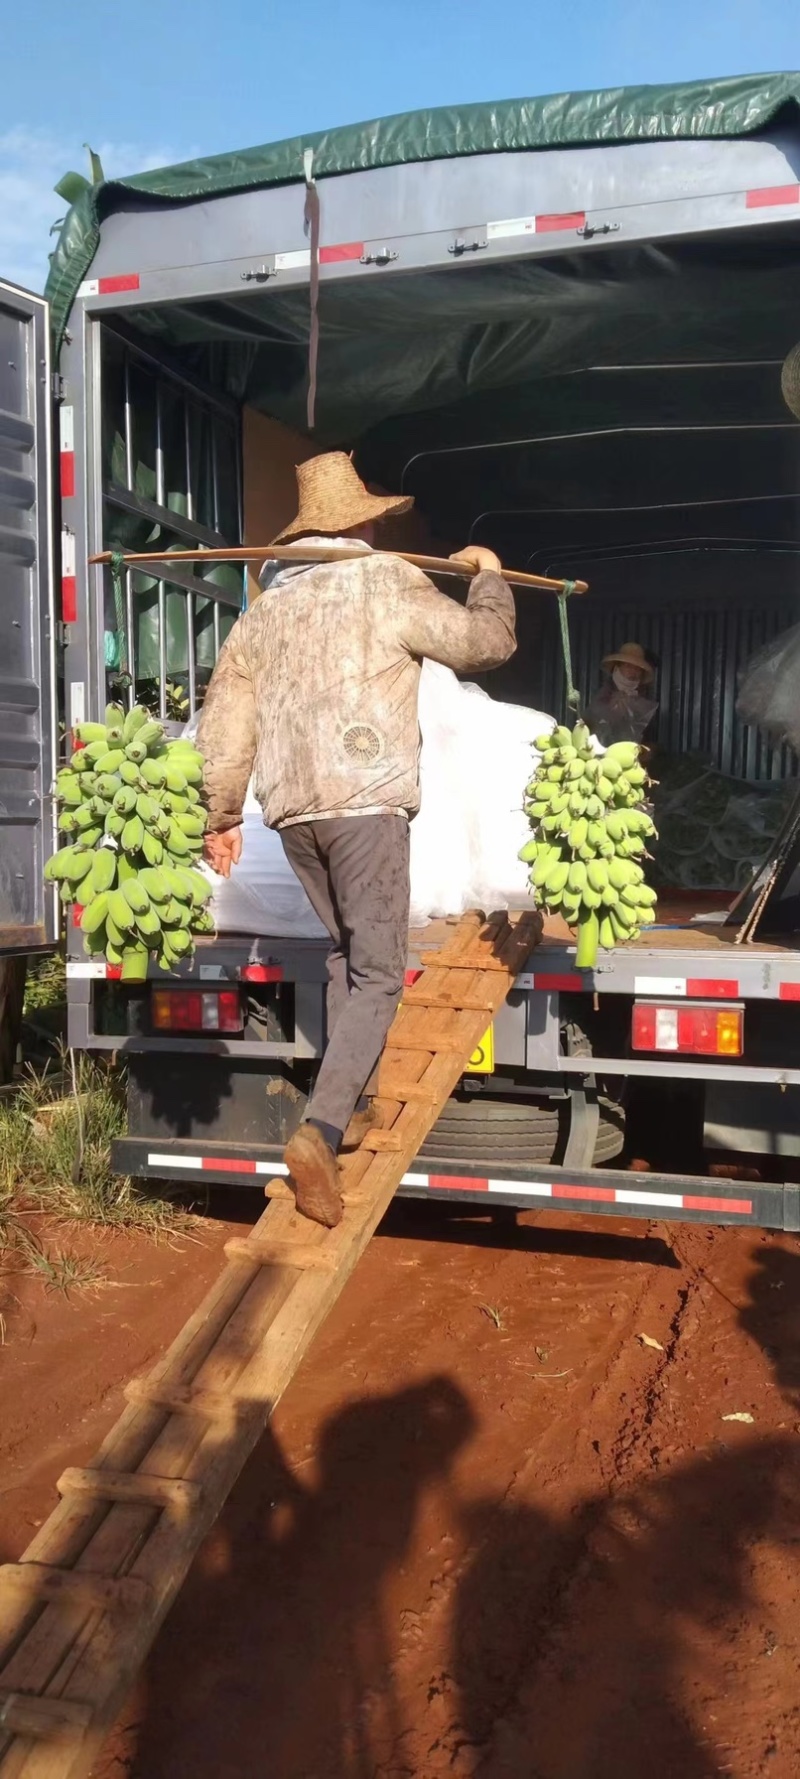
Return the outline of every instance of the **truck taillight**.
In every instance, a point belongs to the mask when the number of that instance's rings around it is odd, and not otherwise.
[[[163,988],[153,988],[151,998],[152,1027],[158,1031],[198,1031],[233,1032],[240,1031],[243,1026],[243,1015],[239,991],[235,989],[216,991],[206,991]]]
[[[633,1009],[632,1030],[632,1048],[637,1051],[703,1055],[741,1056],[743,1052],[743,1030],[744,1010],[742,1006],[720,1008],[718,1004],[658,1004],[650,1002],[636,1002]]]

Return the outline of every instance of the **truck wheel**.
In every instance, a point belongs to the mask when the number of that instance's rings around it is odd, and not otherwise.
[[[450,1099],[421,1149],[420,1158],[432,1161],[462,1161],[469,1164],[500,1168],[504,1164],[523,1165],[527,1163],[556,1164],[560,1161],[567,1139],[569,1123],[569,1105],[563,1101],[555,1103],[547,1099],[536,1102],[503,1102],[472,1098]],[[594,1165],[606,1164],[619,1154],[624,1144],[624,1111],[619,1105],[600,1097],[600,1121],[594,1155]]]

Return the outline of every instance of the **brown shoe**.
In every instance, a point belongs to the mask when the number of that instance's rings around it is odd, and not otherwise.
[[[364,1137],[371,1130],[382,1125],[382,1119],[380,1113],[372,1100],[363,1110],[354,1112],[342,1139],[342,1149],[348,1151],[357,1149]]]
[[[329,1228],[335,1227],[341,1220],[343,1213],[336,1156],[316,1127],[308,1123],[302,1123],[287,1144],[284,1157],[289,1173],[289,1185],[294,1190],[297,1209],[304,1216]]]

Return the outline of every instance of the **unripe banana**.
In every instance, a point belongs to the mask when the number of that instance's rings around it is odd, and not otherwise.
[[[578,942],[575,961],[577,970],[592,969],[596,961],[598,945],[600,938],[601,925],[595,912],[590,910],[580,918],[578,933]]]
[[[616,943],[616,935],[609,915],[607,914],[600,919],[599,928],[599,943],[602,948],[607,949],[613,949]]]
[[[98,774],[113,774],[118,772],[125,759],[125,751],[121,748],[113,748],[98,756],[96,762]]]
[[[116,854],[111,848],[104,846],[95,851],[91,873],[91,880],[96,894],[107,891],[113,886],[116,875]]]
[[[148,865],[152,867],[160,866],[164,857],[164,847],[162,841],[156,834],[145,832],[142,842],[141,850]]]
[[[602,899],[600,893],[587,884],[583,892],[583,904],[591,911],[598,910],[602,904]]]
[[[614,917],[626,931],[637,924],[636,915],[631,907],[627,905],[624,899],[625,892],[622,892],[620,899],[615,906],[614,911]]]
[[[141,937],[147,940],[160,939],[162,927],[161,919],[159,913],[155,907],[150,906],[145,912],[137,913],[136,920],[137,930]]]
[[[146,793],[139,793],[136,798],[136,811],[145,826],[151,825],[157,822],[161,812],[158,804]]]
[[[605,774],[601,774],[597,781],[597,794],[602,800],[606,804],[610,803],[614,795],[614,786],[611,780],[609,780]]]
[[[189,781],[184,771],[176,766],[167,764],[165,776],[165,781],[169,790],[179,794],[184,791]]]
[[[536,752],[542,754],[550,747],[551,739],[551,732],[544,732],[536,737],[532,745]]]
[[[615,907],[619,898],[619,894],[609,882],[601,892],[601,899],[604,906],[609,909]]]
[[[106,725],[94,722],[82,722],[75,726],[73,732],[77,739],[85,744],[89,744],[106,739]]]
[[[137,794],[133,786],[123,785],[116,793],[113,802],[114,812],[127,816],[131,814],[136,810]]]
[[[123,850],[129,853],[139,851],[142,847],[144,836],[144,826],[139,815],[132,815],[126,822],[122,831],[121,840]]]
[[[143,760],[140,770],[137,774],[137,780],[140,775],[145,783],[154,787],[162,786],[166,782],[167,768],[167,762],[165,756],[157,758],[148,757]]]
[[[550,743],[557,748],[562,748],[566,746],[572,746],[572,736],[570,730],[562,725],[558,725],[553,730],[550,737]]]
[[[544,885],[548,893],[562,891],[566,885],[569,873],[569,863],[559,859],[550,869]]]
[[[170,898],[170,887],[163,871],[158,868],[146,867],[140,873],[141,881],[151,902],[161,905],[167,902]]]
[[[582,778],[584,774],[584,770],[583,761],[577,758],[573,758],[564,768],[565,778],[570,781],[576,781]]]
[[[592,849],[596,850],[601,845],[607,836],[605,823],[595,820],[590,820],[588,825],[587,836],[587,843]]]
[[[560,860],[560,850],[548,845],[540,854],[536,861],[532,875],[535,887],[542,887],[553,865]]]
[[[104,825],[104,830],[107,835],[116,838],[120,838],[126,823],[126,816],[122,813],[115,811],[113,807],[106,817]]]
[[[106,928],[107,942],[109,947],[113,946],[120,954],[116,959],[111,959],[109,953],[109,961],[120,962],[122,949],[125,943],[126,935],[115,923],[110,908],[106,918]]]
[[[139,782],[139,769],[133,761],[125,759],[119,769],[119,776],[125,786],[132,787],[137,787]]]
[[[84,747],[73,752],[70,761],[69,770],[78,775],[82,778],[86,775],[90,775],[93,769],[93,763],[88,756]]]
[[[139,876],[134,876],[123,883],[121,892],[125,897],[131,910],[137,915],[146,912],[150,905],[150,898]]]
[[[586,801],[584,812],[588,819],[592,821],[601,821],[605,816],[606,812],[606,808],[599,796],[594,794]]]
[[[604,860],[596,859],[587,866],[587,880],[592,889],[598,892],[605,890],[609,882],[609,869]]]
[[[617,845],[627,838],[628,826],[625,816],[619,811],[614,811],[607,816],[606,823],[607,837]]]
[[[98,930],[103,924],[107,915],[109,903],[109,896],[107,891],[95,896],[90,904],[85,908],[81,918],[81,927],[84,933],[92,933]]]
[[[620,891],[634,882],[634,869],[630,862],[616,857],[608,863],[608,878],[612,885]]]
[[[573,851],[577,851],[585,842],[588,831],[588,823],[584,816],[572,823],[569,834],[569,845]]]
[[[131,930],[134,925],[134,913],[122,889],[110,891],[107,907],[108,917],[118,931],[123,935]]]
[[[574,818],[583,817],[586,811],[586,799],[582,791],[576,789],[569,795],[568,805],[570,813]]]
[[[162,724],[155,720],[148,720],[138,731],[136,737],[137,742],[144,745],[149,753],[154,753],[156,744],[165,742],[165,734]]]
[[[587,880],[587,868],[585,864],[577,860],[572,863],[569,870],[568,884],[569,890],[579,895],[584,890]]]
[[[126,746],[149,720],[149,714],[145,707],[136,704],[127,714],[123,726],[123,742]]]
[[[620,762],[615,758],[613,754],[607,753],[601,757],[598,763],[599,769],[607,779],[611,781],[612,783],[618,779],[621,773],[622,769]]]
[[[637,744],[633,742],[619,742],[614,744],[607,750],[604,760],[613,759],[625,771],[638,763],[639,751]]]
[[[518,854],[518,859],[523,862],[528,863],[534,862],[541,849],[542,842],[533,840],[526,843],[520,850]]]

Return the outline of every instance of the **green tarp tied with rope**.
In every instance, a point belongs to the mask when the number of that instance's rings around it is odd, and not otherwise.
[[[198,201],[252,189],[303,182],[303,152],[312,148],[315,177],[470,155],[661,140],[738,137],[764,130],[787,108],[800,106],[800,74],[778,73],[677,84],[622,88],[422,110],[315,133],[271,144],[189,161],[122,180],[97,182],[81,194],[67,216],[52,261],[46,290],[58,344],[80,284],[89,274],[104,217],[122,207],[132,191],[168,203]]]

